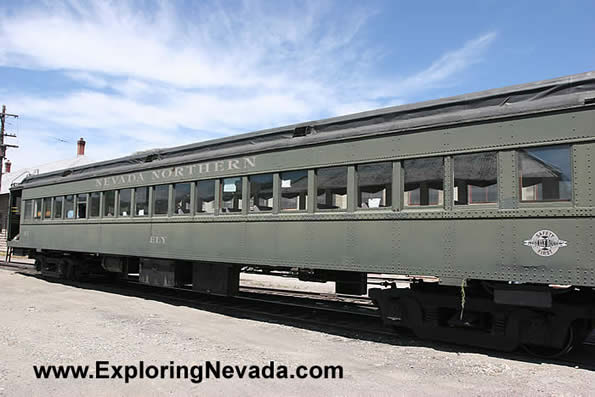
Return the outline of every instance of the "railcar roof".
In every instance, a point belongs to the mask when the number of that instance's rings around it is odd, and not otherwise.
[[[348,115],[301,123],[180,146],[146,151],[123,157],[64,170],[32,176],[25,179],[21,185],[55,183],[95,177],[100,175],[124,173],[133,170],[154,168],[194,161],[228,157],[273,150],[278,150],[338,140],[350,139],[381,134],[408,132],[422,129],[536,113],[581,107],[595,102],[595,72],[587,72],[563,77],[422,102],[385,108]]]

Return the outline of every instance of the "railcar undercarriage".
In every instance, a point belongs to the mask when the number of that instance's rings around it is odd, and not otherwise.
[[[473,280],[468,282],[459,288],[413,278],[407,289],[389,282],[390,288],[374,288],[369,290],[369,296],[379,308],[383,323],[389,327],[409,329],[421,338],[504,351],[512,351],[522,348],[532,354],[544,357],[556,357],[567,353],[575,346],[580,345],[595,327],[595,291],[590,288],[574,288],[569,286],[556,288],[540,285],[521,285]],[[131,274],[137,274],[141,283],[164,287],[191,286],[193,290],[205,293],[230,296],[238,293],[240,265],[175,261],[144,258],[73,254],[59,252],[34,253],[36,267],[43,275],[74,280],[100,274],[114,279],[126,278]],[[362,273],[337,272],[315,272],[305,270],[294,272],[301,281],[316,281],[337,280],[337,293],[343,293],[344,281],[361,281],[351,285],[351,294],[362,294]]]
[[[488,283],[484,281],[473,281],[461,288],[444,286],[419,280],[411,284],[410,288],[371,289],[369,294],[381,310],[384,323],[389,326],[408,328],[421,338],[476,346],[505,351],[513,351],[520,347],[536,355],[553,357],[565,354],[575,346],[581,344],[594,327],[595,311],[593,306],[595,295],[592,289],[566,288],[554,289],[547,286],[513,285],[502,283]]]

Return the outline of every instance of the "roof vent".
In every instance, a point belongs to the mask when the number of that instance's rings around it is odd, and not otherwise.
[[[72,170],[66,170],[62,173],[62,177],[64,177],[68,176],[72,174]]]
[[[159,158],[158,154],[151,154],[147,156],[146,156],[144,160],[145,163],[148,163],[158,159]]]
[[[584,100],[584,104],[594,104],[595,102],[595,97],[591,98],[588,98]]]
[[[293,137],[302,137],[308,135],[313,132],[313,127],[308,125],[309,126],[302,126],[296,127],[294,128]]]

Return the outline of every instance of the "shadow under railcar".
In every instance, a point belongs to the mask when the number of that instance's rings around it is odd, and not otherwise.
[[[247,319],[269,323],[284,325],[331,335],[395,346],[417,347],[458,354],[480,354],[495,358],[518,361],[534,364],[551,364],[595,371],[595,333],[588,338],[586,343],[559,359],[545,359],[533,357],[521,351],[509,353],[467,346],[451,344],[419,339],[406,329],[390,330],[383,329],[380,319],[360,318],[356,315],[350,316],[344,312],[334,312],[321,309],[318,310],[297,305],[284,305],[272,302],[242,300],[242,295],[234,297],[218,296],[177,289],[159,288],[145,285],[96,279],[95,282],[64,280],[40,275],[30,271],[14,270],[20,275],[34,278],[45,282],[129,297],[139,298],[164,303],[169,305],[186,307],[241,319]]]

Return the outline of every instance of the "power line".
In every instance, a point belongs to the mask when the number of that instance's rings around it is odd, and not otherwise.
[[[64,143],[73,143],[73,141],[71,140],[69,140],[52,136],[52,138],[59,142]]]

